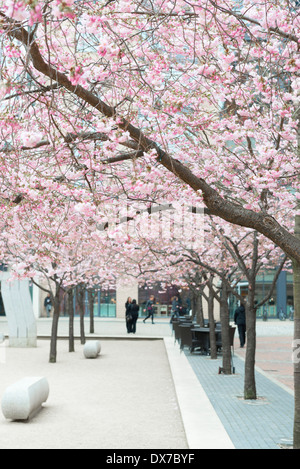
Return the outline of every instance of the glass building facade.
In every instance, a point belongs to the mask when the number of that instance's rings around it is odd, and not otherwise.
[[[116,290],[114,289],[101,291],[99,288],[95,287],[92,291],[93,300],[94,316],[97,317],[116,317]],[[89,302],[88,293],[86,290],[83,294],[83,298],[84,312],[85,316],[89,316],[90,313],[89,308]],[[73,304],[75,315],[76,317],[80,315],[79,305],[76,288],[75,287],[73,297]],[[62,292],[60,300],[60,312],[62,316],[66,315],[67,308],[66,303],[66,297]]]
[[[153,295],[155,299],[154,309],[156,315],[164,317],[169,316],[171,313],[172,300],[174,296],[178,296],[179,302],[183,309],[190,308],[190,298],[188,289],[181,289],[174,285],[170,286],[166,288],[162,287],[160,283],[156,283],[150,286],[145,285],[139,287],[139,295],[140,315],[143,316],[145,315],[144,310],[145,305],[149,298]]]
[[[267,318],[279,318],[280,314],[283,314],[285,318],[289,318],[294,304],[293,287],[293,274],[282,270],[277,281],[272,294],[269,300],[265,305],[257,309],[257,318],[263,318],[265,312]],[[270,290],[274,277],[274,272],[268,271],[258,276],[256,282],[256,292],[255,301],[258,303],[267,295]],[[229,303],[230,311],[230,317],[233,318],[235,309],[236,309],[238,302],[234,295],[230,295]],[[246,297],[248,293],[248,282],[240,282],[237,288],[240,294],[244,297]]]

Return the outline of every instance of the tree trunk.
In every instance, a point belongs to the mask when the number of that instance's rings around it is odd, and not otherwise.
[[[216,336],[215,332],[214,311],[214,295],[212,289],[213,287],[211,282],[209,286],[208,307],[209,330],[210,342],[210,351],[211,359],[217,359],[217,353]]]
[[[249,283],[249,287],[248,298],[246,306],[246,323],[247,343],[245,363],[244,393],[244,399],[257,399],[255,373],[255,364],[256,342],[256,310],[254,306],[254,297],[255,287]]]
[[[204,323],[203,306],[202,295],[200,291],[197,291],[195,298],[196,310],[195,319],[196,317],[196,323],[200,325],[202,327],[204,327]]]
[[[57,355],[57,338],[58,332],[59,314],[60,316],[59,309],[60,304],[59,301],[60,287],[57,283],[56,286],[56,290],[55,295],[54,297],[51,293],[52,301],[54,306],[54,310],[52,324],[51,338],[50,347],[50,353],[49,362],[52,363],[56,363]]]
[[[84,345],[86,341],[85,336],[84,317],[85,310],[84,309],[84,297],[85,289],[83,285],[79,285],[77,288],[77,299],[79,311],[80,319],[80,336],[81,344]]]
[[[295,352],[299,350],[300,342],[300,263],[295,260],[293,262],[293,271],[294,293],[294,345],[293,359],[294,371],[294,397],[295,401],[294,406],[294,438],[293,445],[294,449],[300,449],[300,354]],[[295,232],[296,236],[300,238],[300,217],[298,214],[295,219]]]
[[[300,449],[300,359],[299,352],[297,355],[297,349],[299,349],[300,343],[300,261],[293,258],[293,267],[294,311],[294,333],[293,354],[294,376],[294,423],[293,446],[294,449]],[[300,111],[298,108],[297,113],[298,120],[297,133],[297,151],[298,161],[300,161]],[[296,215],[295,220],[294,234],[296,239],[300,241],[300,215]],[[298,201],[296,209],[300,210],[300,201]],[[298,176],[298,183],[300,182]]]
[[[196,293],[193,291],[191,291],[191,305],[193,320],[197,322],[197,312],[196,297]]]
[[[222,281],[222,288],[220,302],[220,317],[221,323],[222,345],[222,370],[224,374],[232,374],[232,369],[231,362],[232,364],[231,356],[230,333],[229,315],[228,300],[228,293],[227,289],[226,282]]]
[[[72,288],[68,290],[67,295],[67,307],[69,318],[69,352],[75,352],[74,328],[74,315],[73,294],[73,290]]]
[[[94,324],[94,299],[93,292],[90,288],[88,291],[88,302],[89,306],[90,324],[90,332],[92,335],[95,331]]]

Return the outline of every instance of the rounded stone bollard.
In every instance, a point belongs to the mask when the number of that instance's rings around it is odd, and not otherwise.
[[[5,392],[2,401],[2,411],[5,418],[12,420],[27,420],[33,417],[42,408],[42,404],[47,401],[49,394],[49,385],[47,379],[43,377],[25,377],[23,379],[8,387]]]
[[[85,357],[86,358],[90,359],[97,358],[101,351],[101,345],[100,341],[87,341],[84,347],[84,348],[83,352]]]

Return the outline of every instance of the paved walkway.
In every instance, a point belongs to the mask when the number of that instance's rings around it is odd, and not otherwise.
[[[0,399],[9,385],[25,376],[45,376],[49,382],[50,390],[49,399],[40,413],[27,423],[6,421],[0,414],[0,449],[136,449],[158,448],[188,449],[188,445],[166,353],[163,341],[106,340],[102,342],[101,355],[95,360],[85,360],[83,354],[83,347],[77,343],[75,353],[68,353],[67,341],[61,340],[58,344],[58,360],[56,364],[48,364],[49,342],[45,340],[39,340],[37,349],[7,349],[5,363],[0,363]]]
[[[234,358],[235,374],[230,376],[218,375],[218,368],[221,364],[221,359],[212,360],[208,357],[198,357],[187,353],[188,360],[221,421],[235,448],[240,449],[277,449],[282,445],[291,444],[293,431],[293,412],[294,406],[292,393],[265,375],[259,372],[256,373],[256,381],[258,396],[257,401],[245,401],[243,397],[244,375],[244,361],[236,356]]]
[[[102,339],[104,354],[99,360],[86,362],[82,357],[82,348],[77,341],[75,355],[66,353],[66,342],[61,340],[59,344],[58,364],[53,365],[47,364],[48,341],[40,339],[49,335],[51,320],[42,319],[38,321],[39,348],[20,353],[20,349],[0,349],[0,399],[6,385],[25,372],[32,372],[30,361],[34,355],[38,361],[37,371],[49,375],[53,384],[53,401],[49,400],[44,410],[32,423],[24,426],[0,420],[0,447],[33,447],[33,441],[41,443],[39,447],[51,447],[49,439],[54,438],[52,447],[69,448],[139,448],[190,449],[208,448],[275,449],[291,444],[293,427],[293,393],[291,356],[292,350],[293,323],[276,321],[257,322],[257,368],[256,379],[259,399],[254,402],[242,399],[244,374],[244,350],[240,349],[236,340],[234,357],[235,375],[227,376],[217,374],[222,359],[212,360],[207,357],[180,351],[172,336],[169,321],[157,319],[156,324],[139,322],[136,336],[126,335],[124,320],[114,319],[96,319],[95,336]],[[62,339],[67,335],[68,321],[63,317],[60,322],[59,334]],[[139,438],[132,442],[128,437],[132,424]],[[0,332],[7,332],[5,319],[0,318]],[[35,430],[35,439],[28,441],[29,429]],[[1,352],[3,357],[4,351],[7,355],[1,367]],[[80,332],[76,323],[76,333]],[[68,437],[70,430],[73,438]],[[95,373],[95,366],[100,374]]]

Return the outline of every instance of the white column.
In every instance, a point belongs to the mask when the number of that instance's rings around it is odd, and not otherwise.
[[[36,347],[37,337],[36,321],[34,316],[32,303],[29,288],[29,280],[10,280],[10,276],[9,272],[1,272],[0,276],[1,284],[1,292],[8,324],[9,334],[9,345],[12,347]]]
[[[117,282],[116,299],[116,316],[120,318],[125,318],[125,304],[129,296],[133,299],[137,299],[136,300],[138,304],[138,283],[131,281],[120,280]]]
[[[33,310],[35,318],[39,318],[42,316],[41,311],[41,289],[39,288],[35,285],[33,285],[33,300],[32,298],[33,306]]]

